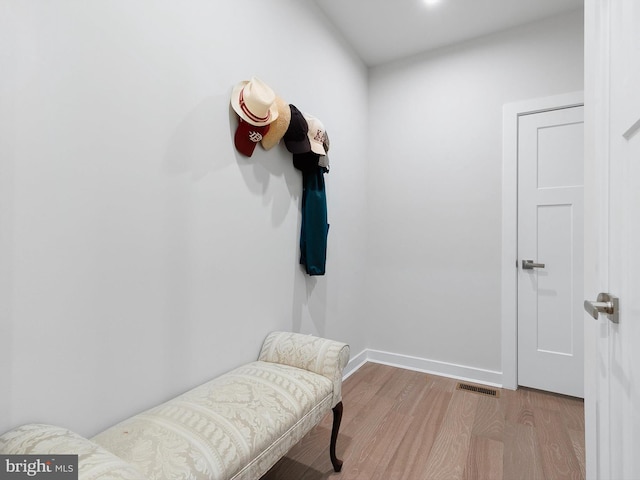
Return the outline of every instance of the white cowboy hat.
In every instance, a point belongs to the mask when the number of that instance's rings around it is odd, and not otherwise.
[[[278,110],[275,102],[276,96],[272,89],[263,82],[257,78],[253,77],[250,81],[242,81],[235,86],[232,92],[231,99],[231,104],[236,113],[245,121],[255,126],[265,126],[275,121],[278,116]]]

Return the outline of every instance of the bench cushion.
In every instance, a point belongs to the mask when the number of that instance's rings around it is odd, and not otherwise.
[[[265,340],[258,360],[279,363],[305,369],[324,376],[334,382],[332,406],[337,405],[341,400],[342,373],[348,362],[350,351],[349,345],[324,338],[290,332],[272,332]]]
[[[239,480],[260,477],[331,410],[333,397],[333,382],[325,376],[292,366],[262,361],[257,361],[243,366],[198,387],[170,401],[127,420],[95,436],[92,440],[117,456],[134,465],[149,479],[194,479]]]
[[[0,436],[0,452],[4,454],[30,454],[39,455],[78,454],[79,479],[84,480],[145,480],[145,476],[134,467],[95,443],[67,429],[56,426],[44,424],[27,424],[11,430]]]

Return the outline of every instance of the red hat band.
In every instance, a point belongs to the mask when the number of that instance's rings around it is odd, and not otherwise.
[[[244,99],[244,88],[240,91],[239,98],[239,103],[240,107],[247,117],[252,120],[256,122],[261,123],[268,122],[270,118],[271,114],[270,110],[267,110],[267,115],[263,117],[259,117],[249,110]]]

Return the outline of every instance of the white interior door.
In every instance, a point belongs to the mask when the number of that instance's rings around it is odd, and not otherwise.
[[[588,0],[585,4],[586,19],[587,97],[588,112],[587,159],[588,176],[586,197],[590,207],[586,231],[585,290],[587,301],[593,302],[601,291],[620,298],[618,323],[613,323],[610,315],[600,314],[595,322],[588,314],[586,345],[588,349],[585,404],[586,422],[587,473],[590,478],[633,480],[640,478],[640,93],[640,3],[636,0]]]
[[[525,386],[579,397],[583,396],[584,377],[583,288],[584,151],[584,108],[580,106],[519,116],[518,130],[518,384]]]

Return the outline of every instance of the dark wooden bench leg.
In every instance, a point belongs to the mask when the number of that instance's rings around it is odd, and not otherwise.
[[[340,472],[343,464],[342,460],[338,459],[335,452],[337,439],[342,417],[343,409],[343,405],[340,401],[333,409],[333,424],[331,436],[330,451],[330,456],[333,467],[335,472]]]

